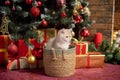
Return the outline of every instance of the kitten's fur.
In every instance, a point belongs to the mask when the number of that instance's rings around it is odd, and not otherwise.
[[[51,48],[60,49],[68,49],[70,44],[70,42],[72,38],[72,29],[63,29],[65,28],[62,29],[58,31],[58,35],[55,37],[50,39],[47,43],[46,48],[50,48],[49,49]]]

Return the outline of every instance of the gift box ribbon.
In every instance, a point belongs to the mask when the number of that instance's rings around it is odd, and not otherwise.
[[[0,49],[0,52],[6,52],[8,50],[4,49]]]
[[[94,52],[96,53],[92,52],[87,54],[87,59],[86,68],[90,68],[91,66],[91,55],[100,55],[102,53],[98,52]]]
[[[3,57],[6,62],[8,60],[8,56],[7,49],[6,50],[8,43],[8,36],[7,35],[3,35],[4,39],[4,43],[3,41],[4,45],[4,46],[5,47],[0,49],[0,53],[4,53],[4,57]]]
[[[88,53],[87,57],[87,61],[86,68],[90,68],[90,55]]]
[[[15,58],[12,58],[10,62],[8,63],[7,68],[8,70],[9,68],[13,63],[14,59],[15,60]],[[17,60],[17,69],[20,69],[20,59],[16,59]]]

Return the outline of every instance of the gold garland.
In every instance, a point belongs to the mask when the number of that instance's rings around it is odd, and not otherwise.
[[[2,34],[9,34],[8,27],[9,22],[9,18],[7,16],[3,16],[2,19],[1,27],[0,28],[0,32],[2,32]]]

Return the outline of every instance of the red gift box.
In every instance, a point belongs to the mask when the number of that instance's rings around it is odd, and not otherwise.
[[[8,60],[8,56],[7,47],[10,43],[11,42],[8,36],[6,35],[0,35],[0,64],[7,64]]]
[[[89,53],[88,52],[88,43],[86,42],[80,42],[82,43],[77,43],[76,46],[76,55],[85,54]]]
[[[28,47],[25,43],[24,40],[18,40],[18,57],[26,56],[26,55],[28,51]]]
[[[24,40],[19,40],[18,43],[18,58],[23,57],[28,55],[28,49],[29,51],[28,47],[28,46],[29,45],[25,44]],[[34,49],[40,48],[41,46],[41,44],[40,43],[35,40],[37,39],[30,39],[30,43],[34,45]],[[36,50],[32,51],[32,52],[36,52],[34,51]],[[34,53],[33,54],[34,56]],[[41,53],[41,55],[42,55],[42,54]],[[42,59],[42,56],[41,57]]]

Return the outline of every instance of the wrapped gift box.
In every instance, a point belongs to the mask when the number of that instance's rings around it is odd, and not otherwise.
[[[18,59],[15,59],[9,62],[7,66],[7,70],[12,70],[25,69],[30,69],[43,68],[43,64],[42,60],[36,60],[35,63],[31,64],[29,64],[26,57],[22,57]]]
[[[57,34],[57,30],[53,28],[49,29],[46,30],[47,37],[47,41],[51,38],[55,37]]]
[[[19,40],[18,43],[18,58],[23,57],[28,55],[28,49],[29,51],[28,46],[28,45],[25,44],[24,40]],[[34,39],[30,39],[31,44],[35,45],[34,46],[34,49],[40,48],[41,44]],[[34,52],[33,50],[32,52]],[[42,59],[42,56],[41,57]]]
[[[81,43],[76,43],[76,55],[85,54],[89,53],[88,52],[88,42],[79,42]]]
[[[27,69],[25,68],[30,69],[38,68],[39,64],[40,66],[40,68],[43,63],[41,62],[42,58],[42,51],[41,53],[37,53],[37,49],[40,48],[41,44],[39,43],[34,39],[30,39],[31,44],[35,45],[34,46],[34,48],[35,49],[31,50],[27,47],[29,46],[25,44],[24,40],[19,40],[17,45],[18,47],[18,55],[16,57],[10,56],[9,58],[9,62],[7,66],[8,71],[9,70],[20,69]],[[36,62],[35,63],[30,65],[27,61],[27,57],[29,56],[29,50],[30,52],[30,53],[34,55],[36,58]]]
[[[40,39],[41,39],[41,42],[46,41],[47,41],[51,38],[55,37],[57,33],[57,30],[54,28],[47,28],[49,29],[44,29],[38,30],[38,34]]]
[[[76,69],[81,68],[99,68],[104,66],[104,59],[105,55],[101,54],[98,52],[93,52],[89,53],[85,55],[76,55]]]
[[[32,64],[29,64],[29,68],[32,69],[36,69],[43,68],[43,60],[36,60],[36,62]]]
[[[7,64],[8,60],[8,56],[7,47],[10,43],[11,41],[7,35],[0,35],[0,65],[3,64]]]

